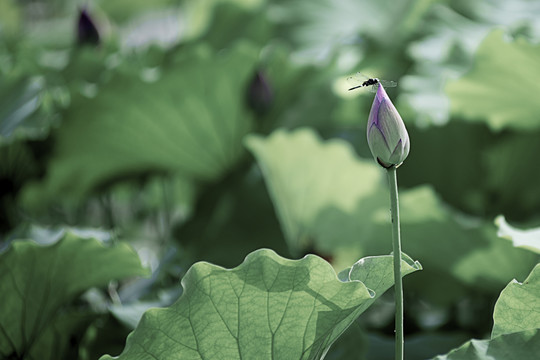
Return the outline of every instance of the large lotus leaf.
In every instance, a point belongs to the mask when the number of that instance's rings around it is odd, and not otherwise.
[[[240,266],[233,269],[226,269],[204,262],[193,265],[182,281],[184,291],[180,299],[169,308],[148,310],[144,315],[136,330],[128,337],[126,347],[118,359],[195,359],[208,358],[217,360],[248,359],[319,359],[326,353],[331,345],[374,299],[382,294],[392,282],[385,279],[392,273],[385,267],[379,267],[380,262],[390,265],[389,256],[355,264],[350,281],[343,282],[338,279],[331,265],[318,256],[308,255],[300,260],[289,260],[281,257],[271,250],[263,249],[251,253]],[[353,276],[358,272],[363,279],[376,278],[371,290]],[[420,265],[404,263],[403,275],[418,269]],[[105,355],[102,360],[113,359]]]
[[[505,218],[501,215],[496,218],[495,222],[498,227],[498,235],[501,237],[512,241],[513,245],[516,247],[524,248],[537,253],[540,253],[540,228],[538,228],[523,230],[512,227],[511,225],[507,223]]]
[[[304,128],[290,133],[284,130],[278,130],[266,139],[252,134],[246,138],[246,144],[256,157],[264,175],[286,238],[292,249],[311,245],[316,234],[312,231],[315,226],[322,227],[326,224],[334,229],[339,229],[335,221],[337,216],[321,216],[324,212],[343,213],[352,213],[360,200],[369,200],[381,185],[382,173],[368,160],[362,160],[355,156],[354,151],[346,142],[339,140],[324,142],[310,129]]]
[[[64,116],[64,120],[56,135],[56,145],[46,178],[40,183],[28,188],[24,198],[28,204],[39,204],[59,195],[76,198],[85,195],[88,191],[124,176],[154,171],[161,172],[177,171],[190,178],[198,180],[212,180],[219,176],[237,161],[243,150],[242,138],[251,129],[251,119],[244,105],[246,83],[252,74],[256,58],[256,51],[249,46],[240,45],[221,53],[214,53],[206,47],[186,47],[182,53],[173,53],[167,63],[160,68],[150,69],[142,74],[143,80],[136,74],[121,71],[99,89],[95,97],[76,96]]]
[[[448,354],[435,357],[433,360],[512,360],[537,359],[540,352],[540,331],[536,330],[531,330],[515,333],[502,335],[489,340],[471,340],[460,347],[451,351]]]
[[[69,303],[76,296],[90,287],[106,285],[110,280],[139,275],[146,275],[147,271],[141,265],[138,256],[127,244],[119,244],[108,248],[95,239],[81,238],[71,233],[67,233],[53,245],[43,246],[29,240],[18,240],[13,242],[8,250],[0,256],[0,292],[2,296],[2,305],[0,309],[0,353],[2,358],[18,355],[24,358],[24,354],[40,354],[40,359],[59,359],[59,354],[51,351],[67,341],[61,337],[70,335],[56,330],[75,327],[78,322],[74,319],[62,317],[66,311],[60,309]]]
[[[540,329],[540,264],[538,264],[524,282],[520,283],[514,279],[502,292],[495,306],[493,316],[494,320],[494,324],[492,332],[492,338],[502,334],[517,332],[532,329]]]
[[[540,45],[530,43],[523,38],[518,38],[513,41],[509,41],[504,38],[504,32],[500,30],[494,30],[485,39],[480,46],[476,55],[474,65],[470,72],[458,80],[450,83],[446,86],[446,91],[450,99],[452,113],[463,116],[473,121],[485,121],[492,129],[497,130],[508,128],[524,130],[537,129],[540,125],[540,106],[535,95],[540,91],[540,84],[536,80],[540,75],[540,70],[537,65],[540,61]]]

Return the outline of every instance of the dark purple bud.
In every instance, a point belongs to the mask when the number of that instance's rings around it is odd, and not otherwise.
[[[89,14],[85,8],[81,9],[78,21],[77,36],[77,45],[91,45],[96,46],[100,44],[100,36],[98,30]]]
[[[247,104],[255,113],[259,115],[263,115],[269,110],[272,105],[274,96],[270,85],[266,77],[262,71],[258,70],[255,74],[251,81],[249,85],[247,96]]]

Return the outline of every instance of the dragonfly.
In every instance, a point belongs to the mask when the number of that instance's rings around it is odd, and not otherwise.
[[[371,92],[376,92],[380,83],[384,87],[393,87],[397,86],[397,82],[388,80],[381,80],[377,78],[367,76],[361,73],[358,73],[354,76],[352,76],[347,79],[349,82],[358,83],[360,84],[347,89],[350,91],[363,87],[370,87]]]

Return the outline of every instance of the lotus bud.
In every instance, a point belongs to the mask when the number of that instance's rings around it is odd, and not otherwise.
[[[248,89],[247,96],[247,103],[250,109],[254,111],[257,115],[263,115],[268,112],[273,103],[273,99],[274,97],[272,89],[264,73],[260,70],[257,70],[250,82]]]
[[[409,153],[410,147],[409,137],[403,121],[397,110],[388,96],[382,85],[379,84],[375,98],[370,111],[367,129],[367,141],[372,154],[377,162],[385,168],[397,167],[405,160]]]
[[[87,10],[83,8],[80,12],[77,27],[77,43],[80,45],[91,45],[96,46],[100,44],[100,36],[97,28]]]

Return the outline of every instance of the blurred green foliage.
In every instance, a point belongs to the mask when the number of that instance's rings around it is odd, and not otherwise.
[[[17,241],[12,244],[12,248],[1,256],[0,289],[3,295],[3,305],[0,314],[0,327],[2,334],[0,345],[2,358],[11,358],[17,355],[30,358],[53,359],[64,356],[74,350],[69,348],[70,333],[76,333],[76,329],[87,326],[93,318],[93,314],[75,307],[65,307],[82,291],[92,287],[105,285],[112,279],[119,279],[130,276],[147,275],[147,271],[142,267],[136,253],[125,243],[108,248],[94,239],[86,239],[68,231],[52,246],[44,248],[32,241]]]
[[[348,76],[358,71],[398,82],[398,88],[388,90],[409,130],[412,152],[397,174],[401,190],[403,251],[422,263],[424,270],[405,278],[407,350],[411,360],[445,354],[465,338],[490,338],[493,307],[500,292],[513,278],[524,279],[538,261],[538,253],[499,238],[493,219],[502,213],[510,223],[527,228],[540,224],[539,109],[540,3],[526,0],[436,1],[275,0],[137,1],[5,1],[0,2],[0,249],[8,256],[13,239],[47,239],[35,232],[35,226],[103,229],[114,241],[132,245],[152,271],[152,277],[113,284],[114,291],[79,289],[66,300],[65,307],[80,309],[83,318],[64,316],[49,327],[69,358],[94,359],[107,352],[116,356],[144,308],[170,305],[180,294],[179,280],[198,259],[233,268],[255,249],[269,247],[283,256],[297,258],[307,253],[318,253],[340,271],[363,256],[387,254],[391,251],[387,188],[381,170],[373,162],[365,140],[365,128],[372,96],[368,90],[349,92]],[[337,341],[328,359],[381,359],[393,326],[386,293]],[[78,39],[80,9],[86,9],[100,35],[98,45]],[[534,333],[515,335],[525,343],[539,341]],[[11,347],[24,359],[19,342]],[[0,341],[1,354],[12,353]]]

